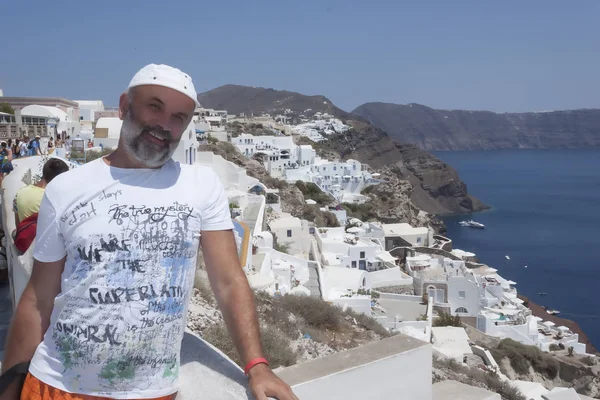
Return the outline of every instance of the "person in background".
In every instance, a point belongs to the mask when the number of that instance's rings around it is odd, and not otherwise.
[[[69,155],[71,151],[72,142],[70,137],[69,134],[66,138],[64,145],[67,156],[69,156]]]
[[[0,145],[0,156],[2,157],[0,163],[0,172],[3,177],[8,174],[14,169],[12,164],[13,156],[12,150],[8,146],[6,142],[2,142]]]
[[[33,156],[42,154],[40,152],[40,145],[39,141],[40,137],[38,136],[37,136],[32,140],[30,141],[29,146],[29,155]]]
[[[63,161],[57,158],[50,158],[44,165],[42,172],[42,178],[37,183],[20,188],[17,192],[13,201],[13,208],[16,228],[15,243],[16,247],[23,253],[27,250],[35,237],[37,225],[37,217],[45,190],[46,186],[57,176],[69,170],[68,165]]]
[[[28,137],[24,137],[20,144],[18,149],[19,151],[19,156],[22,157],[26,156],[27,155],[29,151],[28,147],[29,143],[29,139]]]
[[[48,142],[47,149],[48,147],[47,154],[49,155],[53,153],[54,151],[54,146],[52,138],[50,138]]]
[[[12,147],[13,154],[13,158],[19,158],[20,156],[20,139],[15,139],[15,142]]]
[[[88,139],[88,143],[87,144],[88,148],[90,148],[94,147],[94,145],[91,139]]]

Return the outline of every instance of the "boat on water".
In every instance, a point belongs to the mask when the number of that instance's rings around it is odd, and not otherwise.
[[[505,258],[508,260],[510,260],[510,256],[509,255],[505,255]]]
[[[484,229],[485,227],[485,225],[481,223],[477,222],[473,220],[467,220],[465,221],[461,221],[460,224],[461,226],[479,229]]]
[[[547,293],[545,292],[538,292],[538,295],[541,296],[547,296]]]
[[[545,311],[549,314],[552,315],[556,315],[560,313],[560,311],[559,310],[555,310],[549,309],[545,306],[542,306]]]

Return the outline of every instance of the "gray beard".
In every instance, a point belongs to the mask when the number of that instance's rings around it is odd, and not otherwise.
[[[137,123],[130,107],[125,117],[122,125],[120,134],[123,139],[124,146],[128,153],[138,162],[149,168],[158,168],[162,166],[171,158],[177,147],[178,141],[173,141],[170,132],[163,129],[157,126],[143,126]],[[168,146],[160,147],[146,140],[141,136],[144,131],[152,133],[161,138],[165,138]]]

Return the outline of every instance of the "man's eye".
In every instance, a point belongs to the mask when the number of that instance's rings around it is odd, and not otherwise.
[[[158,104],[155,104],[154,103],[150,104],[150,107],[153,108],[158,109],[160,108]]]

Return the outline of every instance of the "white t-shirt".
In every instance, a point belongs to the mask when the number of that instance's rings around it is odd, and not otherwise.
[[[180,347],[184,332],[188,305],[192,290],[201,231],[233,229],[227,198],[218,177],[211,168],[182,165],[171,160],[159,169],[123,169],[108,166],[102,158],[58,176],[47,187],[39,212],[34,258],[43,262],[55,262],[67,256],[61,279],[61,291],[55,300],[50,325],[31,362],[30,372],[41,381],[65,391],[96,396],[119,398],[150,398],[168,395],[177,391]]]

